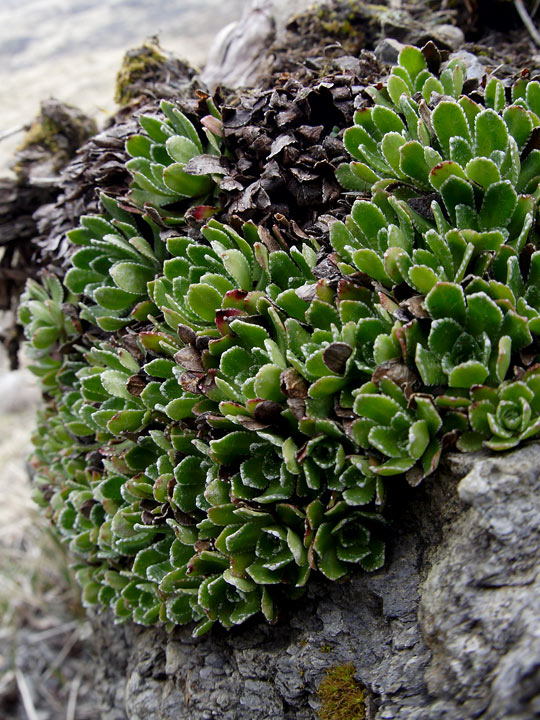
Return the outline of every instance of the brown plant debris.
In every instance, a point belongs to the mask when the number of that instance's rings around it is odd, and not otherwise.
[[[381,76],[381,68],[371,53],[362,52],[358,58],[346,57],[325,61],[325,68],[319,63],[307,62],[294,73],[278,73],[263,90],[241,93],[229,99],[223,110],[223,130],[230,156],[228,173],[221,182],[223,210],[231,217],[236,215],[263,224],[268,222],[270,226],[282,217],[294,219],[295,228],[289,223],[288,232],[298,236],[301,231],[312,232],[320,216],[329,210],[339,208],[342,190],[335,177],[336,167],[346,159],[341,139],[342,131],[352,120],[356,100],[365,86]]]

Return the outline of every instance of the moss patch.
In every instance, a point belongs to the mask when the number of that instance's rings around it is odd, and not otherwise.
[[[51,98],[41,103],[40,113],[32,123],[22,142],[17,149],[16,162],[13,168],[19,179],[23,181],[31,167],[36,168],[36,163],[41,163],[44,169],[45,174],[56,173],[60,171],[74,155],[77,149],[90,137],[97,132],[96,122],[76,108]]]
[[[150,70],[154,69],[165,62],[166,58],[155,44],[149,42],[144,44],[139,48],[128,51],[123,58],[122,64],[116,78],[115,95],[114,99],[120,105],[127,105],[137,94],[132,86],[139,80]]]
[[[55,153],[61,150],[58,143],[58,136],[61,132],[61,128],[55,121],[48,117],[45,117],[41,116],[34,120],[18,149],[19,151],[24,150],[32,146],[39,145],[45,148],[51,152]]]
[[[301,45],[313,53],[313,48],[317,48],[328,57],[328,49],[324,47],[334,43],[338,45],[341,53],[356,55],[364,48],[372,47],[380,36],[382,27],[386,23],[395,21],[399,25],[405,22],[403,15],[384,4],[366,2],[362,0],[348,0],[344,2],[325,4],[311,8],[293,17],[286,27],[297,36]],[[406,16],[410,23],[410,18]]]
[[[365,16],[362,12],[363,8],[357,0],[350,0],[350,2],[337,6],[322,5],[299,14],[289,22],[288,29],[315,45],[327,44],[333,42],[339,42],[347,53],[356,54],[365,46]]]
[[[320,720],[365,720],[365,691],[362,685],[355,680],[354,675],[356,668],[351,662],[328,669],[318,688],[318,695],[321,702],[319,713]]]

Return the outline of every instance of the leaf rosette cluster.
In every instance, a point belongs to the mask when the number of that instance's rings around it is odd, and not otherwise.
[[[403,476],[413,487],[435,471],[444,448],[505,450],[540,434],[537,364],[540,303],[536,218],[540,157],[537,145],[540,85],[522,76],[510,91],[493,77],[473,98],[463,94],[463,69],[458,60],[443,67],[434,47],[423,49],[405,48],[384,89],[370,89],[371,106],[359,109],[343,141],[354,160],[336,173],[346,189],[357,194],[349,216],[331,226],[329,243],[307,236],[297,246],[251,222],[220,223],[216,201],[219,184],[220,122],[215,106],[198,129],[171,103],[162,103],[163,117],[141,116],[141,133],[127,140],[132,183],[128,202],[102,195],[103,216],[86,216],[68,238],[78,246],[63,283],[49,275],[27,286],[20,309],[35,372],[41,379],[45,401],[35,436],[36,497],[80,561],[76,568],[85,603],[112,606],[118,620],[172,626],[194,621],[197,636],[218,622],[228,629],[259,613],[274,623],[282,596],[298,598],[314,572],[333,580],[345,578],[357,567],[373,572],[384,565],[385,507],[394,478]],[[206,222],[200,233],[180,234],[187,212]]]

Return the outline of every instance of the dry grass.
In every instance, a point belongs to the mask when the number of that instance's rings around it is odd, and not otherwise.
[[[30,484],[26,464],[38,395],[31,375],[25,371],[7,373],[4,359],[0,357],[0,697],[0,718],[38,720],[79,720],[97,718],[91,668],[85,642],[91,632],[84,616],[65,552],[32,501]]]

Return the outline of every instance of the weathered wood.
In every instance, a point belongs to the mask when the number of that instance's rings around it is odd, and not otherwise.
[[[231,88],[254,86],[264,70],[266,63],[266,55],[274,40],[283,38],[288,20],[295,14],[305,10],[314,4],[311,0],[252,0],[240,20],[225,27],[218,35],[210,51],[205,68],[201,76],[203,81],[212,89],[221,84]],[[318,5],[325,4],[325,0],[319,0]]]

